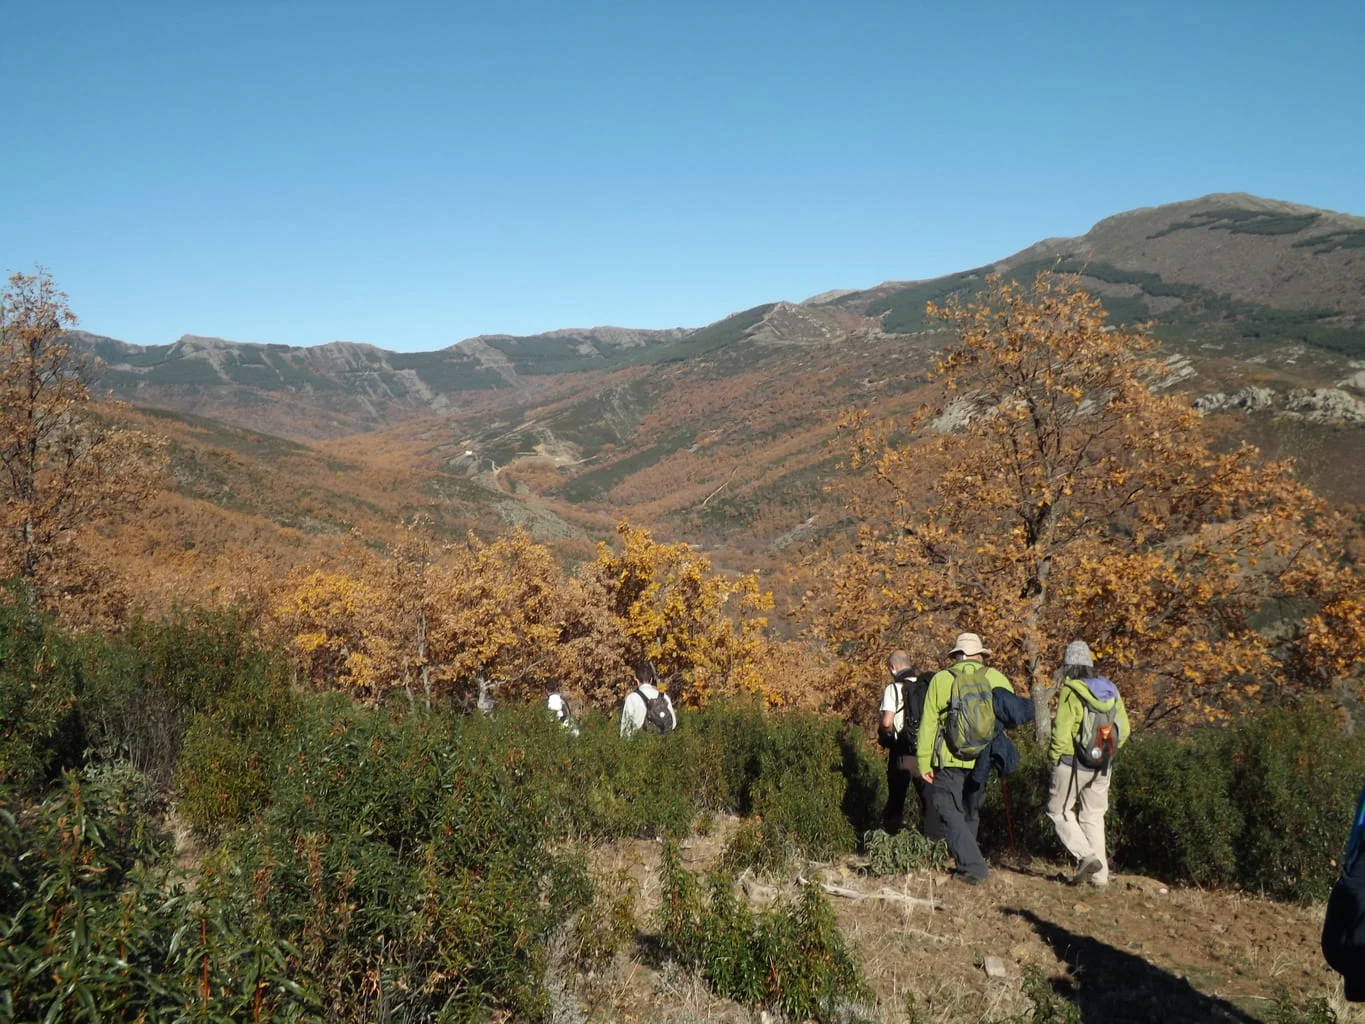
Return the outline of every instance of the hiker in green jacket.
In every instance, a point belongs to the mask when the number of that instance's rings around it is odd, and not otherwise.
[[[940,817],[948,848],[956,863],[952,878],[973,885],[984,882],[989,872],[978,843],[979,814],[985,795],[985,786],[971,777],[976,760],[995,736],[995,719],[991,691],[999,687],[1013,692],[1009,679],[994,668],[984,666],[983,656],[990,653],[976,633],[961,633],[949,653],[955,660],[949,668],[939,671],[930,680],[919,727],[916,745],[917,767],[922,778],[932,786],[932,802]]]
[[[1064,680],[1059,694],[1049,751],[1052,768],[1047,812],[1065,849],[1079,862],[1071,883],[1107,886],[1109,875],[1105,839],[1104,816],[1107,811],[1112,757],[1130,735],[1129,717],[1114,683],[1094,670],[1092,653],[1085,641],[1075,640],[1066,646],[1062,670]]]

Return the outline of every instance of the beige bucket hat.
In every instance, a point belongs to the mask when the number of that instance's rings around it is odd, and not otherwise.
[[[970,632],[965,632],[958,635],[954,647],[950,650],[949,655],[961,654],[965,657],[973,657],[983,654],[991,653],[989,649],[985,648],[978,634]]]

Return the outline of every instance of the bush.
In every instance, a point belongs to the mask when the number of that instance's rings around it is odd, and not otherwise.
[[[238,888],[226,888],[209,876],[199,879],[192,895],[156,862],[168,854],[168,841],[149,816],[150,781],[128,768],[110,768],[84,776],[68,772],[59,791],[20,819],[0,815],[7,845],[20,845],[26,854],[10,863],[0,922],[0,1000],[5,1019],[81,1021],[299,1019],[318,1005],[291,977],[290,950],[274,936],[268,921],[242,912]]]
[[[666,845],[661,871],[663,901],[657,916],[662,950],[685,966],[699,970],[716,993],[749,1005],[767,1007],[795,1019],[812,1019],[822,1022],[846,1019],[854,1005],[871,999],[871,992],[842,937],[831,910],[816,883],[806,883],[798,897],[756,914],[735,896],[733,877],[723,872],[710,876],[705,899],[697,879],[681,866],[675,844]]]
[[[1082,1013],[1077,1005],[1058,994],[1040,967],[1028,964],[1024,970],[1022,991],[1031,1004],[1030,1010],[1014,1019],[1017,1024],[1083,1024]]]
[[[737,874],[747,870],[759,874],[776,872],[786,866],[795,855],[794,845],[773,822],[762,819],[750,819],[741,823],[727,842],[719,859],[719,869],[729,873]]]
[[[79,766],[86,745],[69,654],[71,645],[45,621],[30,614],[19,588],[12,586],[0,590],[0,739],[0,786],[9,786],[19,795],[35,795],[64,769]]]
[[[789,836],[808,857],[822,858],[853,850],[856,844],[856,834],[843,809],[849,783],[843,773],[843,754],[840,744],[842,725],[834,719],[796,713],[784,716],[770,732],[759,752],[759,773],[751,788],[752,811]]]
[[[892,836],[881,830],[874,830],[865,835],[864,846],[868,859],[870,872],[874,875],[900,875],[928,869],[947,871],[952,861],[945,842],[941,840],[930,840],[913,829],[904,829]]]
[[[1338,1018],[1327,999],[1320,997],[1297,1001],[1287,989],[1280,988],[1276,993],[1276,1004],[1269,1018],[1270,1024],[1338,1024]]]
[[[337,697],[313,702],[299,720],[271,784],[271,799],[252,825],[227,836],[223,860],[298,954],[303,975],[351,1020],[372,1019],[384,1012],[411,1019],[479,1015],[502,1009],[518,1019],[536,1019],[546,1008],[544,976],[546,942],[591,900],[591,887],[582,860],[554,849],[566,816],[543,772],[544,758],[562,729],[524,717],[452,719],[438,714],[391,715],[352,707]],[[456,990],[441,982],[448,977],[461,979]]]
[[[276,732],[292,719],[295,702],[283,662],[257,640],[250,623],[237,611],[184,610],[169,622],[134,621],[122,635],[111,640],[87,637],[79,646],[82,679],[82,704],[90,729],[89,744],[103,757],[127,760],[163,787],[171,783],[187,732],[200,715],[218,715],[217,728],[239,742],[253,735],[259,743],[273,744]]]
[[[638,893],[633,876],[626,869],[593,879],[593,889],[590,901],[580,912],[573,929],[574,940],[572,958],[580,968],[592,970],[603,966],[611,960],[624,943],[635,936],[635,921],[634,914]]]
[[[1309,704],[1294,708],[1269,710],[1244,721],[1231,731],[1227,746],[1232,775],[1230,793],[1244,824],[1239,845],[1238,881],[1245,887],[1302,903],[1324,900],[1338,872],[1337,859],[1344,848],[1361,779],[1365,774],[1365,751],[1359,741],[1344,738],[1329,709]]]

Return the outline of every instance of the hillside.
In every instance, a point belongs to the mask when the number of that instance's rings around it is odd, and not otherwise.
[[[971,293],[991,271],[1022,278],[1051,267],[1078,272],[1120,323],[1152,322],[1202,408],[1215,415],[1229,443],[1250,439],[1274,455],[1296,455],[1306,479],[1331,498],[1365,501],[1364,473],[1365,455],[1365,219],[1237,194],[1216,196],[1109,217],[1080,238],[1044,240],[994,264],[938,278],[758,305],[696,330],[639,331],[606,327],[522,337],[485,335],[430,352],[398,353],[344,341],[311,348],[245,344],[188,336],[168,346],[139,347],[85,333],[77,339],[101,364],[113,397],[184,414],[203,431],[209,419],[313,444],[306,472],[287,466],[301,455],[285,441],[248,446],[235,454],[237,471],[282,482],[266,518],[284,527],[327,532],[425,510],[454,530],[469,524],[489,532],[520,522],[541,537],[580,550],[621,516],[700,542],[731,568],[784,560],[786,549],[839,526],[842,514],[832,486],[842,453],[833,422],[844,408],[866,408],[879,416],[908,414],[933,395],[923,389],[930,356],[946,339],[924,320],[924,303]],[[181,495],[245,513],[242,487],[224,491],[201,464],[176,476]],[[358,476],[326,466],[373,465],[389,481],[377,490],[352,487]],[[299,474],[316,484],[301,511],[292,507]]]

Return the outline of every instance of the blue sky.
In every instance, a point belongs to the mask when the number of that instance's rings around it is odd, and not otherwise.
[[[303,345],[345,338],[406,350],[438,348],[477,333],[527,333],[575,325],[698,326],[759,302],[951,272],[1001,257],[1044,236],[1078,234],[1109,213],[1221,191],[1245,191],[1365,215],[1365,3],[888,3],[444,2],[48,2],[7,8],[0,40],[5,156],[0,161],[0,265],[9,272],[44,264],[68,293],[85,329],[149,345],[190,333]]]

